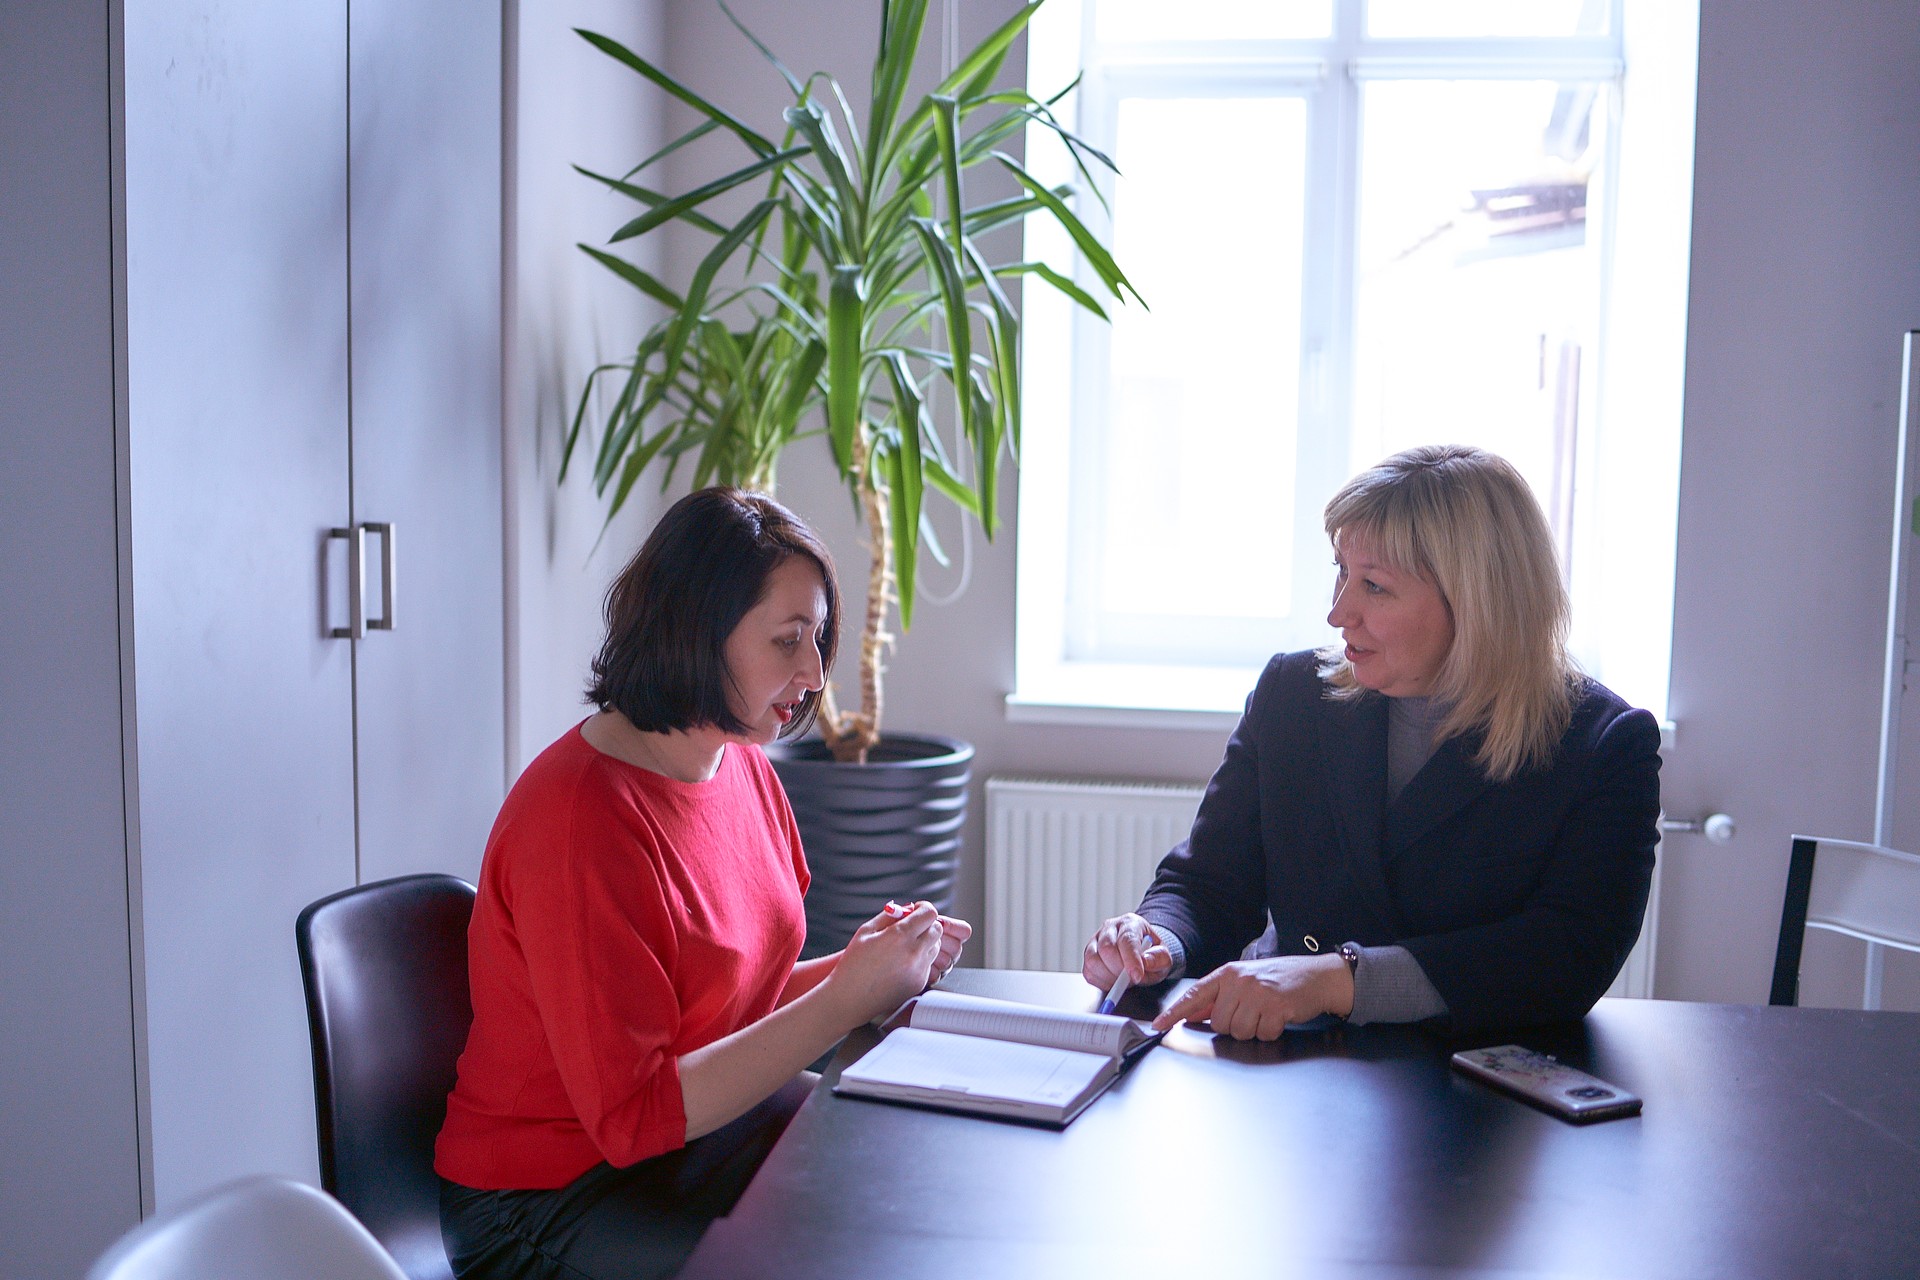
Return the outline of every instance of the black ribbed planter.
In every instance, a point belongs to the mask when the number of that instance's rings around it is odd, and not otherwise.
[[[839,764],[818,739],[774,744],[766,749],[793,808],[813,880],[806,898],[807,940],[803,955],[811,957],[836,951],[888,901],[931,900],[943,913],[951,910],[958,857],[965,820],[973,747],[959,740],[928,735],[887,734],[869,751],[866,765]]]

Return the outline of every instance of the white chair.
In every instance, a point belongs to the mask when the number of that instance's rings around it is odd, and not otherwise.
[[[1920,954],[1920,856],[1860,842],[1794,836],[1769,1004],[1797,1005],[1804,930],[1823,929],[1867,942],[1862,1009],[1879,1010],[1886,947]]]
[[[317,1189],[284,1178],[257,1176],[226,1184],[133,1229],[105,1253],[88,1272],[88,1280],[356,1280],[407,1280],[371,1234],[334,1200]]]

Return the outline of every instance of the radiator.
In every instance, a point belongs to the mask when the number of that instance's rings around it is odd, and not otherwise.
[[[996,776],[987,780],[986,959],[989,967],[1079,972],[1083,947],[1100,921],[1136,907],[1161,857],[1188,834],[1203,791],[1202,787]]]
[[[1647,905],[1640,934],[1615,981],[1605,994],[1612,996],[1653,999],[1662,873],[1668,852],[1663,837],[1656,845],[1656,857]]]
[[[1136,907],[1162,855],[1189,832],[1203,789],[1198,786],[1135,784],[1087,780],[993,777],[986,782],[988,824],[986,881],[987,967],[1079,972],[1084,944],[1101,921]],[[1653,994],[1661,881],[1666,851],[1662,840],[1641,936],[1608,994],[1646,998]]]

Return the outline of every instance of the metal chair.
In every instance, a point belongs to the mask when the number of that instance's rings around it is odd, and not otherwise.
[[[137,1227],[108,1249],[88,1272],[88,1280],[209,1280],[218,1276],[256,1280],[407,1280],[403,1273],[364,1227],[327,1195],[311,1187],[279,1177],[255,1176],[224,1185]]]
[[[433,1150],[471,1021],[466,938],[476,892],[471,884],[448,875],[415,875],[357,887],[312,903],[297,917],[296,937],[309,1014],[322,1185],[368,1228],[412,1280],[453,1280],[439,1228],[439,1182],[433,1168]]]
[[[1798,1004],[1801,956],[1806,929],[1822,929],[1863,940],[1867,944],[1862,1009],[1879,1010],[1886,947],[1920,954],[1920,857],[1880,846],[1856,842],[1795,835],[1793,842],[1769,1004],[1790,1006]]]

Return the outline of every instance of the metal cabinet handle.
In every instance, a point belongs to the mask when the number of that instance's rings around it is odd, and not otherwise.
[[[392,522],[365,522],[360,527],[363,531],[377,533],[381,539],[381,616],[367,621],[366,625],[369,630],[395,631],[396,571],[395,527]]]
[[[365,545],[363,527],[333,527],[328,532],[328,539],[344,539],[348,545],[347,565],[348,577],[347,592],[349,608],[349,626],[332,628],[327,632],[331,638],[362,639],[365,633],[363,594],[365,563]]]
[[[1724,845],[1730,842],[1736,834],[1736,824],[1733,818],[1724,813],[1713,813],[1702,819],[1681,820],[1662,818],[1658,824],[1662,834],[1683,833],[1693,833],[1702,835],[1711,842]]]

